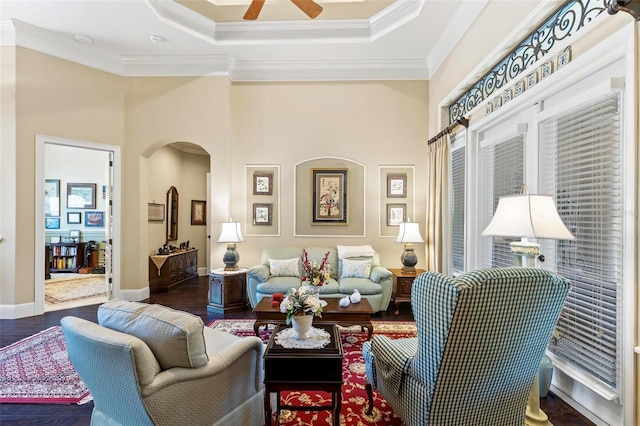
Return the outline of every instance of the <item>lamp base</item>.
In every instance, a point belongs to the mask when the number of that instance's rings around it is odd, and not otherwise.
[[[237,264],[239,260],[239,255],[236,250],[236,243],[231,243],[227,245],[227,250],[223,257],[223,261],[225,265],[224,271],[234,271],[239,269]]]
[[[416,254],[415,256],[413,245],[407,242],[404,247],[405,250],[401,256],[401,261],[403,265],[401,269],[402,273],[412,274],[416,273],[415,265],[417,264],[418,260]]]

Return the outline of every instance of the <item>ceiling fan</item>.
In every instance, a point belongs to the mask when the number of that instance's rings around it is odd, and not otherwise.
[[[312,19],[316,18],[322,11],[324,9],[318,4],[312,0],[291,0],[294,4],[308,16]],[[243,18],[245,20],[253,20],[257,19],[264,4],[265,0],[252,0]]]

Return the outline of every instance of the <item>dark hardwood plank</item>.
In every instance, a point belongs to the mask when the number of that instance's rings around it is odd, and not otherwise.
[[[83,405],[41,404],[0,404],[0,422],[3,426],[26,425],[57,425],[64,426],[89,425],[93,403]],[[224,315],[207,313],[208,284],[207,277],[199,277],[166,292],[152,294],[145,302],[165,305],[173,308],[190,312],[201,317],[206,324],[216,319],[247,318],[256,318],[249,306],[242,312],[235,312]],[[15,320],[0,320],[0,346],[6,346],[50,327],[58,325],[61,318],[70,315],[97,322],[97,304],[75,308],[48,312],[43,315]],[[555,426],[595,426],[593,424],[556,396],[551,393],[546,398],[541,398],[541,407]],[[395,305],[391,303],[388,310],[373,315],[372,320],[399,321],[413,321],[410,304],[404,303],[400,305],[399,315],[394,315]]]

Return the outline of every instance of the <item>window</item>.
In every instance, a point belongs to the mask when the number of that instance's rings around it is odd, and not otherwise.
[[[465,174],[466,167],[465,160],[465,154],[464,137],[458,137],[456,134],[456,138],[452,140],[452,160],[451,164],[452,174],[452,187],[453,199],[452,206],[453,210],[452,215],[452,249],[453,269],[454,273],[461,273],[464,271],[465,243]],[[458,141],[462,138],[462,142]]]
[[[548,258],[545,267],[554,268],[571,282],[572,286],[557,328],[559,338],[550,347],[550,351],[571,365],[597,378],[617,395],[619,386],[619,336],[617,330],[621,329],[618,316],[621,311],[622,251],[623,208],[620,135],[620,94],[610,93],[579,109],[550,118],[540,123],[540,193],[553,194],[561,217],[575,237],[576,241],[561,241],[553,243],[555,250],[546,250],[554,257]]]
[[[481,154],[483,165],[483,192],[482,197],[485,223],[482,229],[486,227],[490,221],[501,196],[518,194],[520,188],[524,183],[524,135],[520,134],[503,142],[489,145],[482,148]],[[484,259],[483,261],[484,267],[500,267],[513,266],[513,256],[510,252],[509,243],[515,239],[495,237],[485,239]]]

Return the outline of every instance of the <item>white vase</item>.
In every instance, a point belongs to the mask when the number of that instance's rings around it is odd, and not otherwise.
[[[310,330],[312,326],[313,315],[296,315],[292,317],[292,325],[295,332],[295,337],[298,339],[307,339],[307,334]]]

